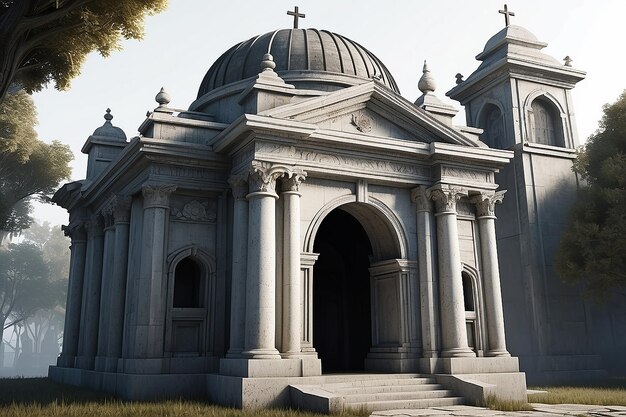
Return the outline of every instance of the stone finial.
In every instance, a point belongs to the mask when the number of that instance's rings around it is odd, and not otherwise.
[[[113,115],[111,113],[111,109],[109,108],[107,108],[104,117],[105,121],[111,123],[109,122],[113,119]]]
[[[564,65],[571,68],[573,60],[572,59],[568,54],[563,60],[564,60]]]
[[[264,72],[273,71],[276,66],[276,64],[273,60],[273,56],[269,53],[265,53],[267,54],[264,54],[260,65],[262,72]]]
[[[162,87],[159,92],[155,97],[156,102],[159,103],[159,107],[164,107],[168,105],[170,103],[171,99],[170,95],[166,92],[164,88]]]
[[[457,73],[455,76],[456,80],[456,85],[463,83],[463,75],[461,73]]]
[[[420,91],[424,94],[431,93],[435,91],[436,86],[435,81],[428,68],[426,60],[425,59],[423,69],[423,74],[418,83],[418,87]]]

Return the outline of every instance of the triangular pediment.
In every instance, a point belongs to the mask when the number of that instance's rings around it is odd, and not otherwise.
[[[376,137],[387,137],[426,143],[439,142],[456,144],[474,147],[483,146],[482,143],[471,139],[452,127],[441,122],[428,113],[384,86],[373,81],[364,84],[343,89],[324,95],[285,105],[264,111],[260,115],[309,123],[317,125],[320,130],[326,130],[369,135]]]

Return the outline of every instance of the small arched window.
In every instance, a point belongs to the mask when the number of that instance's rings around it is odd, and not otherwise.
[[[202,307],[201,286],[201,280],[202,270],[199,264],[190,258],[185,258],[176,265],[175,274],[173,304],[173,308],[197,308]]]
[[[541,97],[534,100],[531,105],[534,121],[533,141],[540,144],[556,146],[564,146],[563,136],[560,116],[558,111],[552,103]]]
[[[473,285],[472,280],[467,273],[463,272],[462,275],[463,292],[464,296],[464,301],[465,311],[475,311],[475,303],[474,298]]]
[[[506,139],[502,113],[498,107],[492,104],[486,104],[481,113],[482,113],[479,123],[479,127],[484,131],[480,139],[490,147],[500,149],[504,149],[508,148]]]

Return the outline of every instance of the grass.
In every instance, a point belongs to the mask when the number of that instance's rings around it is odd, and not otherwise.
[[[507,400],[502,400],[498,399],[494,396],[488,396],[482,406],[488,408],[492,410],[505,411],[531,411],[533,410],[532,406],[528,403],[523,401]]]
[[[120,400],[110,395],[56,383],[44,378],[14,378],[10,379],[0,379],[0,415],[4,417],[81,417],[85,416],[96,417],[167,417],[322,417],[318,414],[286,409],[271,409],[246,411],[211,405],[201,401],[174,400],[154,402],[133,402]]]
[[[532,390],[538,390],[547,391],[547,393],[542,393],[532,394],[528,396],[529,401],[533,403],[558,404],[577,404],[600,405],[613,405],[626,406],[626,380],[616,380],[608,383],[604,386],[593,387],[571,386],[541,387],[533,387]]]

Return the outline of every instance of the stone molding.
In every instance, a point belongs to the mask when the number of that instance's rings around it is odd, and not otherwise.
[[[456,214],[457,202],[463,197],[467,196],[468,194],[467,190],[456,187],[449,187],[445,188],[440,188],[431,190],[431,197],[435,202],[436,210],[437,214]]]
[[[433,205],[431,193],[426,186],[422,185],[411,190],[411,199],[416,203],[417,207],[417,212],[433,212]]]
[[[495,205],[502,203],[506,190],[498,191],[499,192],[487,193],[483,192],[478,195],[472,197],[470,201],[475,204],[476,208],[476,212],[477,218],[495,218]]]
[[[145,184],[142,188],[142,192],[144,199],[144,209],[157,207],[169,209],[169,200],[170,196],[178,187],[174,185],[160,184]]]

